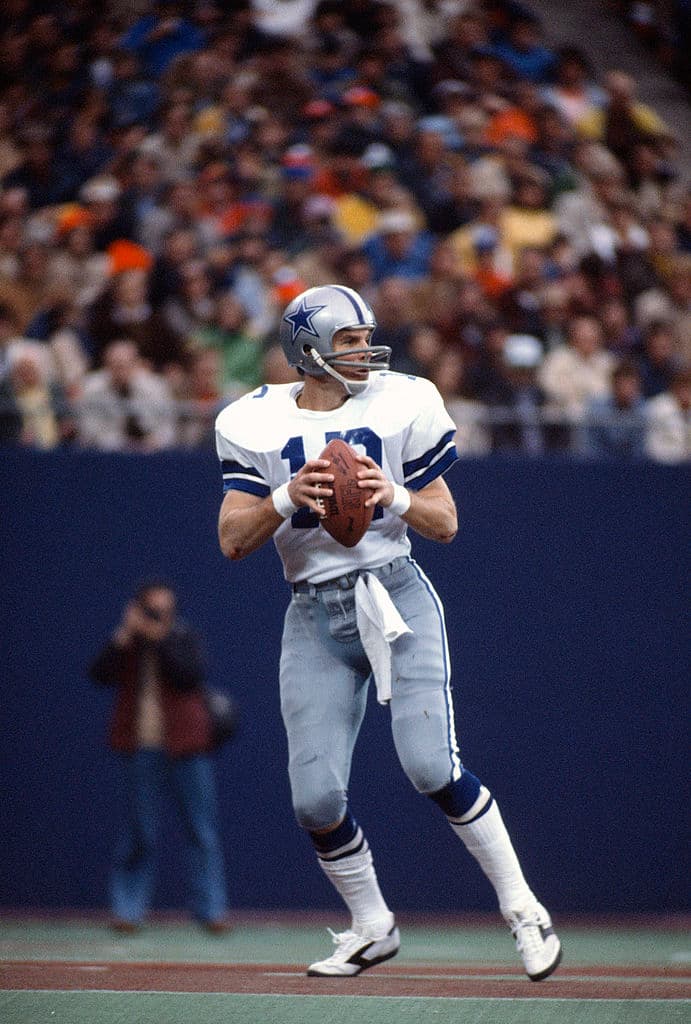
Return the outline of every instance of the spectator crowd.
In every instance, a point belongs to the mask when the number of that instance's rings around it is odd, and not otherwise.
[[[260,383],[295,380],[275,340],[285,304],[306,287],[339,280],[364,294],[378,315],[376,342],[392,346],[392,369],[427,376],[437,384],[457,424],[460,454],[570,452],[600,458],[682,461],[691,458],[691,190],[677,169],[680,139],[637,95],[635,81],[615,68],[592,68],[577,45],[552,50],[534,10],[509,0],[283,0],[63,3],[5,0],[0,21],[0,443],[145,451],[209,445],[217,409]]]

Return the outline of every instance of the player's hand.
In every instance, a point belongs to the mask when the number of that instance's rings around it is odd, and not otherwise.
[[[364,467],[358,471],[358,487],[363,488],[369,488],[372,492],[364,504],[369,507],[379,504],[387,509],[395,496],[392,482],[386,477],[382,469],[371,457],[364,455],[358,455],[357,459]]]
[[[308,507],[321,518],[325,513],[320,499],[333,493],[329,485],[334,479],[333,474],[328,472],[329,460],[316,459],[307,461],[288,485],[288,494],[294,504],[299,507]]]

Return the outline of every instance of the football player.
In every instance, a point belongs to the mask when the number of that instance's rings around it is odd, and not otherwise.
[[[281,710],[288,738],[290,786],[296,819],[311,837],[319,864],[351,912],[350,928],[333,936],[334,952],[307,968],[312,976],[352,976],[396,955],[400,940],[394,917],[380,890],[367,840],[346,801],[352,754],[363,716],[372,669],[357,622],[357,578],[374,576],[408,629],[389,646],[392,687],[389,703],[393,737],[399,761],[414,787],[434,801],[494,886],[502,915],[512,930],[528,976],[536,982],[553,973],[561,958],[561,946],[548,914],[528,886],[493,796],[460,761],[455,735],[447,639],[442,604],[428,578],[411,556],[408,526],[433,541],[449,544],[457,532],[456,508],[443,474],[457,461],[453,423],[431,381],[388,371],[390,349],[370,343],[377,324],[372,310],[357,292],[337,284],[307,289],[286,307],[280,325],[280,340],[289,364],[299,370],[300,382],[261,387],[226,407],[217,418],[216,433],[225,491],[219,519],[220,548],[229,559],[243,559],[272,537],[293,593],[285,617],[280,664]],[[375,512],[369,529],[353,548],[342,546],[320,527],[321,497],[330,494],[329,462],[318,458],[329,439],[341,437],[359,452],[359,482]]]

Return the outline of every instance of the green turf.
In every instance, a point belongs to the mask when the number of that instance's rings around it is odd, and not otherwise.
[[[0,991],[0,1024],[309,1024],[490,1024],[670,1024],[691,1021],[691,1002],[682,1000],[566,1000],[544,997],[517,999],[292,996],[92,991]],[[329,938],[323,926],[307,920],[293,925],[273,920],[240,919],[235,930],[223,937],[211,937],[192,924],[152,924],[135,937],[114,935],[103,924],[73,920],[5,920],[0,921],[0,960],[219,963],[283,963],[301,968],[329,948]],[[567,964],[687,966],[691,963],[691,940],[679,928],[586,928],[565,925],[560,927]],[[441,924],[435,928],[407,922],[402,929],[403,945],[396,964],[414,964],[516,966],[515,951],[508,931],[499,925],[474,928]],[[344,926],[335,918],[334,927]]]
[[[538,999],[527,1000],[394,998],[342,997],[252,996],[248,995],[86,992],[0,992],[0,1013],[3,1024],[353,1024],[399,1024],[427,1022],[431,1024],[603,1024],[673,1024],[689,1021],[690,1003],[670,1003],[650,1001],[582,1001]]]
[[[303,965],[330,948],[330,939],[324,927],[304,923],[297,926],[240,922],[235,930],[224,936],[212,937],[192,925],[150,925],[136,936],[119,936],[100,925],[82,922],[16,921],[0,921],[0,959],[24,959],[80,961],[152,961],[218,963],[281,963]],[[682,966],[691,964],[691,938],[682,931],[646,928],[629,929],[579,928],[564,926],[559,929],[564,948],[565,964],[645,964]],[[402,947],[396,963],[417,962],[448,964],[478,963],[516,965],[512,938],[503,926],[475,928],[442,926],[433,928],[410,924],[402,926]],[[335,927],[345,927],[345,922],[333,921]]]

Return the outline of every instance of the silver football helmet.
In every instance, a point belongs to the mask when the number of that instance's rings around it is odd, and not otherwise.
[[[327,285],[309,288],[292,300],[285,310],[280,325],[279,338],[289,364],[312,376],[328,374],[338,380],[350,395],[358,394],[367,387],[368,380],[355,381],[346,379],[335,367],[354,365],[340,353],[335,353],[332,347],[334,334],[344,328],[369,328],[370,336],[376,327],[374,312],[356,291],[341,285]],[[366,352],[371,358],[358,364],[359,368],[369,370],[388,369],[391,350],[389,346],[368,346],[349,350],[349,354]]]

